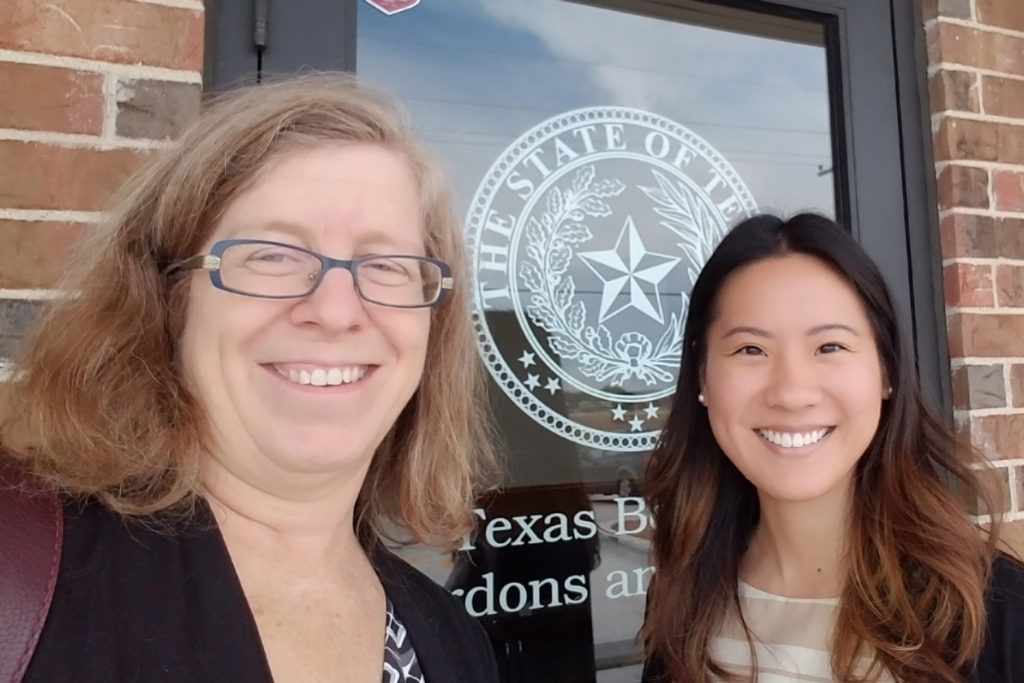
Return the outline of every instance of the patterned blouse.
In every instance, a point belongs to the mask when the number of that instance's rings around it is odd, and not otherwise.
[[[388,598],[387,603],[386,626],[386,639],[384,651],[384,660],[382,676],[382,683],[427,683],[418,662],[415,650],[404,626],[395,614],[392,602]]]

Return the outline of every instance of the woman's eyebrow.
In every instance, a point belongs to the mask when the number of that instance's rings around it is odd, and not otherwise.
[[[844,331],[858,337],[862,336],[860,332],[848,325],[841,323],[828,323],[812,327],[806,332],[806,336],[814,336],[825,332],[836,331]],[[723,339],[740,334],[747,334],[758,337],[768,339],[773,338],[773,334],[764,329],[751,326],[736,326],[726,331],[722,336]]]
[[[763,338],[771,338],[773,335],[766,330],[760,328],[749,326],[736,326],[726,331],[722,336],[723,339],[732,336],[740,334],[748,334]]]
[[[310,238],[312,231],[308,227],[299,223],[283,220],[275,220],[238,221],[235,225],[230,226],[229,232],[236,235],[245,234],[251,234],[274,233],[301,238]]]
[[[839,323],[826,323],[828,324],[819,325],[812,328],[807,331],[807,336],[813,336],[824,332],[835,331],[844,331],[860,338],[861,334],[857,330],[845,324]]]
[[[322,235],[316,229],[306,224],[285,219],[272,219],[260,221],[241,222],[230,231],[233,235],[273,233],[294,237],[312,243]],[[357,244],[372,245],[379,245],[393,251],[416,252],[423,251],[425,247],[420,243],[415,245],[403,241],[387,231],[382,229],[371,228],[351,235]]]

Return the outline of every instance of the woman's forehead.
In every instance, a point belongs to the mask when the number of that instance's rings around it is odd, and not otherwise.
[[[755,262],[735,271],[723,282],[716,296],[711,324],[717,328],[744,325],[767,330],[795,327],[808,329],[838,323],[859,327],[868,323],[862,300],[854,287],[831,266],[813,256],[802,254],[787,254]]]

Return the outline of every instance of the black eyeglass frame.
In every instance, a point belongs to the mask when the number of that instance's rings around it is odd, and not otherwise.
[[[354,288],[361,299],[374,304],[388,307],[409,309],[435,307],[444,301],[449,291],[454,288],[454,279],[449,265],[445,262],[431,257],[405,254],[377,254],[351,259],[335,259],[306,248],[284,243],[268,240],[238,238],[221,240],[213,244],[208,254],[200,254],[168,265],[163,271],[164,277],[183,270],[207,270],[212,284],[219,289],[244,296],[271,299],[294,299],[309,296],[317,289],[329,269],[342,268],[349,271],[352,276]],[[225,284],[220,273],[224,251],[237,244],[258,244],[288,248],[310,255],[320,262],[321,268],[307,291],[301,294],[289,295],[264,295],[238,290]],[[441,275],[437,295],[433,301],[416,304],[394,304],[382,302],[365,296],[360,286],[356,268],[364,262],[388,258],[412,259],[433,264],[439,268]]]

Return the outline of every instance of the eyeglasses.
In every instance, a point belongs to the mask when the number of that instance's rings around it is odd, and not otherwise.
[[[418,308],[438,305],[454,285],[450,267],[442,261],[428,257],[408,255],[375,255],[346,260],[331,258],[307,249],[271,241],[247,239],[230,239],[216,242],[208,254],[201,254],[169,265],[164,271],[165,276],[181,270],[201,269],[209,272],[212,284],[219,289],[247,296],[278,299],[305,297],[315,291],[330,268],[343,268],[352,273],[356,291],[362,299],[379,305],[402,308]]]

